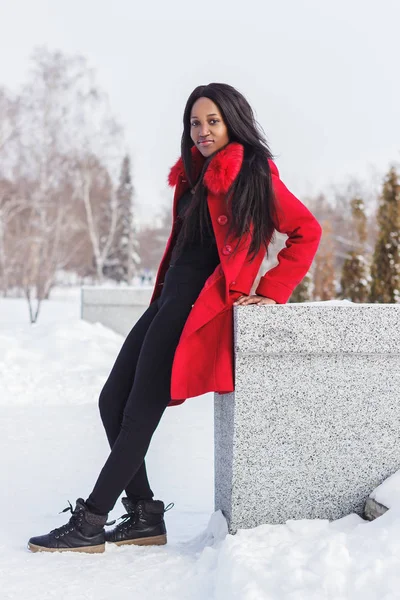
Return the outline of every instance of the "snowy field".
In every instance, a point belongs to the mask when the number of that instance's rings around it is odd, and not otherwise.
[[[251,530],[241,530],[234,536],[226,535],[226,523],[220,512],[213,513],[213,394],[189,400],[182,406],[168,408],[154,436],[147,458],[149,477],[156,497],[176,506],[165,515],[169,543],[163,547],[115,547],[107,545],[105,554],[95,555],[67,553],[33,554],[26,549],[28,537],[45,533],[67,521],[69,516],[57,514],[79,496],[86,498],[109,451],[97,408],[97,398],[123,341],[122,337],[98,324],[89,324],[80,320],[79,289],[68,293],[56,289],[51,300],[44,303],[38,324],[31,327],[28,321],[28,310],[25,300],[0,299],[0,360],[1,404],[0,467],[1,481],[0,600],[165,600],[395,600],[400,598],[400,524],[399,479],[394,475],[376,494],[376,499],[392,507],[382,518],[368,524],[354,514],[332,523],[322,520],[289,522],[280,526],[261,526]],[[110,517],[116,518],[122,514],[122,506],[119,501]]]

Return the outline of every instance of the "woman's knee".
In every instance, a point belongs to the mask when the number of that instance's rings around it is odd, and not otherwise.
[[[119,414],[117,403],[115,400],[115,396],[106,384],[101,391],[99,396],[98,405],[101,418],[104,425],[111,420],[114,420]]]

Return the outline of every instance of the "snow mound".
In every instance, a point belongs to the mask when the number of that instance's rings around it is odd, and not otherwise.
[[[0,378],[2,389],[0,404],[78,404],[97,401],[98,396],[113,365],[123,341],[122,337],[99,323],[91,324],[69,314],[63,319],[63,304],[58,305],[59,312],[55,318],[48,314],[44,305],[37,324],[31,325],[26,314],[23,321],[12,317],[21,311],[21,303],[27,312],[22,300],[2,300],[2,307],[9,312],[7,324],[0,323]]]
[[[400,471],[397,471],[389,477],[370,494],[370,497],[387,508],[398,508],[400,511]]]

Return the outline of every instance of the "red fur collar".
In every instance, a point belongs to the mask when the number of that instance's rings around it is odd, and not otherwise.
[[[244,150],[243,145],[236,142],[231,142],[216,154],[211,160],[204,175],[204,185],[214,194],[226,193],[238,175],[242,165]],[[182,158],[180,157],[169,173],[168,182],[170,186],[175,186],[178,182],[179,177],[185,175]],[[191,148],[192,158],[196,176],[200,173],[201,168],[204,163],[205,159],[196,146]]]

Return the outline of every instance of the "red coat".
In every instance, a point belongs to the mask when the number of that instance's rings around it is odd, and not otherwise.
[[[236,253],[228,260],[237,240],[233,237],[228,244],[224,244],[224,236],[228,223],[229,215],[225,207],[225,195],[240,170],[243,158],[243,145],[232,142],[213,157],[204,176],[204,184],[208,190],[207,201],[220,257],[220,263],[206,281],[187,319],[175,352],[171,380],[171,406],[183,403],[185,399],[213,391],[223,394],[234,390],[233,301],[241,294],[249,295],[266,251],[263,245],[252,263],[244,262],[251,239],[251,233],[244,236]],[[286,246],[277,255],[279,264],[262,276],[255,291],[282,304],[287,302],[292,292],[308,272],[318,247],[322,232],[321,226],[313,215],[286,187],[279,178],[278,170],[273,161],[269,159],[274,191],[278,204],[278,221],[274,226],[279,232],[287,234]],[[184,171],[181,157],[170,171],[168,181],[171,186],[176,186],[173,203],[173,227],[177,217],[177,201],[189,186]],[[173,247],[172,229],[158,271],[150,304],[160,296],[165,275],[168,268]],[[196,170],[195,181],[205,160],[197,148],[193,145],[192,154]]]

